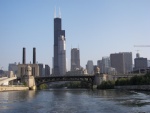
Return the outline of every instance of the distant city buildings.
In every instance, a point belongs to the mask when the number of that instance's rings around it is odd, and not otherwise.
[[[22,60],[22,64],[18,64],[18,71],[17,76],[20,77],[24,77],[26,73],[26,69],[28,65],[29,66],[32,68],[32,76],[39,76],[39,66],[40,65],[36,64],[36,50],[37,49],[33,48],[33,64],[29,63],[31,64],[26,64],[26,50],[27,49],[23,48],[23,55]]]
[[[62,30],[62,28],[61,17],[59,13],[59,17],[54,17],[54,50],[52,74],[56,76],[71,75],[78,75],[89,74],[94,74],[94,67],[93,62],[92,60],[88,60],[86,67],[86,69],[81,68],[80,63],[80,50],[77,48],[72,48],[71,51],[71,66],[70,70],[72,71],[67,72],[66,61],[66,45],[65,30]],[[110,54],[110,57],[102,57],[102,59],[97,61],[97,65],[100,69],[100,73],[107,74],[113,74],[111,75],[118,74],[127,74],[137,70],[144,69],[145,69],[148,67],[150,67],[150,60],[147,60],[147,58],[140,57],[140,54],[138,53],[137,52],[136,57],[134,60],[134,66],[133,68],[132,59],[132,53],[130,52],[119,52],[121,53],[116,53]],[[32,75],[35,76],[43,77],[46,76],[50,76],[50,67],[47,65],[44,66],[42,63],[37,63],[36,60],[36,48],[33,48],[33,62],[27,64],[26,61],[26,48],[23,48],[22,59],[22,64],[12,63],[9,64],[8,70],[11,71],[19,77],[23,77],[25,74],[27,66],[30,66],[32,69]],[[4,75],[4,71],[2,70],[0,70],[0,75]],[[5,74],[6,76],[6,71]]]
[[[17,74],[18,69],[18,65],[15,61],[15,63],[10,63],[8,69],[8,71],[13,71],[14,74]]]
[[[110,62],[110,57],[102,57],[102,60],[98,60],[97,63],[97,65],[100,69],[100,73],[107,74],[115,75],[116,73],[116,69],[111,67]]]
[[[27,64],[26,61],[26,50],[27,49],[23,48],[23,53],[22,62],[23,60],[22,64],[18,64],[17,66],[18,68],[17,77],[24,77],[26,74],[26,70],[29,65],[32,69],[32,73],[31,71],[32,76],[39,77],[46,76],[50,76],[50,67],[47,65],[45,65],[45,70],[42,63],[38,64],[37,62],[36,64],[36,48],[33,48],[33,63],[31,63]],[[43,71],[44,70],[46,71]]]
[[[117,74],[126,74],[131,72],[132,70],[132,53],[130,52],[121,52],[123,53],[118,53],[110,54],[110,60],[111,64],[110,62],[111,66],[111,67],[115,68],[117,72]]]
[[[80,67],[80,52],[78,48],[72,48],[71,51],[71,71],[74,71],[78,69],[79,71]]]
[[[92,60],[88,60],[86,67],[88,75],[89,74],[94,74],[94,68],[93,61]]]
[[[87,75],[87,70],[82,68],[79,69],[74,70],[70,71],[69,71],[65,74],[68,76],[77,76],[82,75],[80,76]]]
[[[39,65],[37,64],[18,64],[18,72],[17,77],[24,77],[26,74],[26,70],[27,66],[30,66],[32,69],[32,76],[38,77],[39,75]]]

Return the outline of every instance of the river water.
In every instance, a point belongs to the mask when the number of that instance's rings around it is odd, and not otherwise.
[[[131,91],[111,90],[96,90],[96,91],[80,89],[52,89],[48,90],[27,91],[18,91],[4,92],[0,92],[0,113],[150,113],[150,92],[139,92]]]

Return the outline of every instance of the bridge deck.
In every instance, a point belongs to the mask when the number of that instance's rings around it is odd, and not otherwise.
[[[7,78],[3,80],[0,81],[0,85],[2,85],[7,82],[17,79],[17,77],[10,77],[12,78]]]
[[[58,76],[44,77],[35,77],[36,84],[39,85],[43,83],[53,82],[58,81],[82,81],[87,80],[89,82],[93,83],[94,77],[95,76],[89,75],[84,76],[86,75],[82,76]]]

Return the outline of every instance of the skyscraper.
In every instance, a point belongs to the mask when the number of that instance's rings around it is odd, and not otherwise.
[[[73,71],[77,69],[80,69],[80,52],[78,48],[75,48],[71,49],[71,71]]]
[[[46,77],[50,76],[50,69],[49,65],[45,65],[45,75]]]
[[[43,75],[43,64],[41,63],[38,64],[39,68],[39,76],[42,77]],[[34,64],[34,63],[33,62],[33,64]]]
[[[88,60],[86,67],[88,75],[89,74],[94,74],[94,68],[93,61],[92,60]]]
[[[132,71],[132,53],[130,52],[121,52],[123,53],[118,53],[110,54],[111,67],[115,68],[118,74],[124,74],[128,73]]]
[[[54,65],[53,70],[53,74],[56,75],[61,75],[65,73],[66,69],[65,70],[66,66],[66,59],[65,57],[65,60],[63,60],[65,56],[66,57],[65,40],[66,40],[65,37],[65,30],[62,30],[61,27],[61,18],[59,13],[59,17],[55,17],[54,20],[54,59],[53,63],[54,61],[53,67]],[[63,50],[60,48],[63,47]],[[60,45],[63,44],[65,45]],[[63,72],[62,70],[63,68]]]

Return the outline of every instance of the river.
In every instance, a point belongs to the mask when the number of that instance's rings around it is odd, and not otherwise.
[[[141,92],[131,91],[111,90],[95,90],[95,91],[83,89],[48,89],[50,90],[24,91],[16,91],[4,92],[0,92],[0,113],[150,113],[150,92]]]

